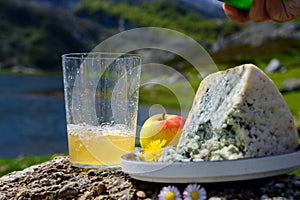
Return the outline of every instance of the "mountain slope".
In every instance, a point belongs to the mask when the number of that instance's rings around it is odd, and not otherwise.
[[[119,20],[123,20],[125,25],[125,29],[144,26],[142,27],[152,26],[168,28],[184,33],[200,42],[204,45],[213,42],[216,38],[222,27],[217,21],[209,18],[207,16],[201,15],[195,11],[191,11],[189,7],[184,4],[173,1],[161,0],[143,1],[138,4],[134,4],[134,0],[132,4],[124,3],[127,1],[110,0],[100,0],[96,1],[90,0],[82,0],[79,6],[75,11],[76,15],[84,18],[88,18],[100,23],[109,24],[116,26],[118,25]]]
[[[189,36],[196,40],[208,50],[213,47],[215,60],[226,65],[248,62],[267,62],[268,54],[283,56],[295,55],[295,52],[299,52],[299,38],[293,37],[300,35],[299,21],[292,22],[296,25],[289,23],[268,25],[268,23],[252,23],[241,26],[225,19],[213,19],[200,12],[200,6],[207,9],[214,8],[213,1],[209,0],[105,0],[82,0],[77,4],[78,0],[62,0],[70,5],[77,6],[67,9],[61,9],[47,3],[37,3],[37,1],[47,2],[51,0],[37,0],[31,1],[13,0],[0,0],[0,68],[8,68],[19,65],[44,69],[60,69],[60,55],[67,52],[79,52],[88,51],[108,37],[120,31],[137,27],[153,26],[173,29]],[[52,0],[55,6],[64,7],[58,0]],[[257,46],[252,46],[253,41]],[[280,47],[275,46],[280,43]]]
[[[219,37],[217,41],[213,44],[212,53],[215,61],[229,65],[227,66],[242,64],[246,62],[254,63],[260,65],[260,63],[265,64],[269,62],[272,58],[278,58],[285,66],[290,67],[295,66],[299,67],[300,36],[300,21],[298,20],[282,23],[267,22],[261,23],[252,23],[248,24],[248,28],[229,35],[224,37]]]
[[[25,65],[23,66],[45,69],[60,69],[60,57],[62,53],[77,51],[87,51],[94,47],[93,45],[103,39],[111,35],[111,31],[100,25],[91,21],[77,18],[67,12],[54,7],[37,4],[32,2],[30,3],[24,1],[8,0],[0,0],[0,7],[0,67],[5,68],[17,65]]]

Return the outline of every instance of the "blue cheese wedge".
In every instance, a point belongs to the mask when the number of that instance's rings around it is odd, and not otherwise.
[[[195,97],[192,108],[187,119],[177,148],[173,147],[169,147],[164,150],[160,161],[181,161],[226,160],[274,155],[287,153],[295,151],[298,146],[298,134],[294,124],[292,115],[285,101],[275,85],[260,69],[251,64],[246,64],[225,71],[221,71],[210,75],[201,82]]]

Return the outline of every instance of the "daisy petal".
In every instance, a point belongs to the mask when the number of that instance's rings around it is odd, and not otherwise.
[[[170,186],[166,187],[163,187],[158,196],[158,200],[182,200],[180,193],[180,191],[174,186]]]
[[[197,184],[191,184],[187,186],[183,193],[183,196],[184,200],[206,200],[207,196],[206,191],[203,187],[202,189],[201,186]]]

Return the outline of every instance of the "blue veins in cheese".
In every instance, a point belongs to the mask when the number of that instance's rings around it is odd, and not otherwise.
[[[182,161],[225,160],[274,155],[287,153],[295,151],[299,145],[298,138],[298,134],[294,124],[292,115],[285,101],[275,85],[260,69],[251,64],[247,64],[215,73],[208,76],[201,82],[195,97],[192,108],[187,119],[177,148],[173,147],[166,147],[159,161]]]

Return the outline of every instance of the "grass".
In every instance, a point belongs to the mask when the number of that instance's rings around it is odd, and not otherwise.
[[[62,76],[62,72],[57,71],[45,70],[33,69],[29,69],[27,72],[26,70],[23,72],[15,72],[10,69],[0,69],[0,75],[16,75],[20,74],[36,76]]]
[[[283,94],[283,96],[287,103],[291,111],[295,118],[295,121],[299,121],[300,117],[300,106],[299,102],[300,98],[300,91],[295,91],[291,92],[288,92]],[[295,68],[291,68],[285,73],[274,73],[269,75],[270,79],[271,78],[278,88],[280,88],[283,86],[283,82],[288,79],[295,78],[300,78],[300,68],[297,68],[293,67]]]
[[[149,87],[145,86],[146,87],[141,87],[140,92],[140,102],[143,104],[150,104],[148,105],[159,104],[163,106],[163,107],[180,108],[188,108],[191,106],[195,91],[186,81],[176,81],[176,82],[172,84],[160,85],[154,85]]]
[[[52,159],[52,156],[26,156],[24,157],[13,158],[7,159],[0,159],[0,177],[11,172],[21,170],[30,166],[44,162]]]
[[[290,173],[291,175],[295,175],[300,177],[300,168]]]

